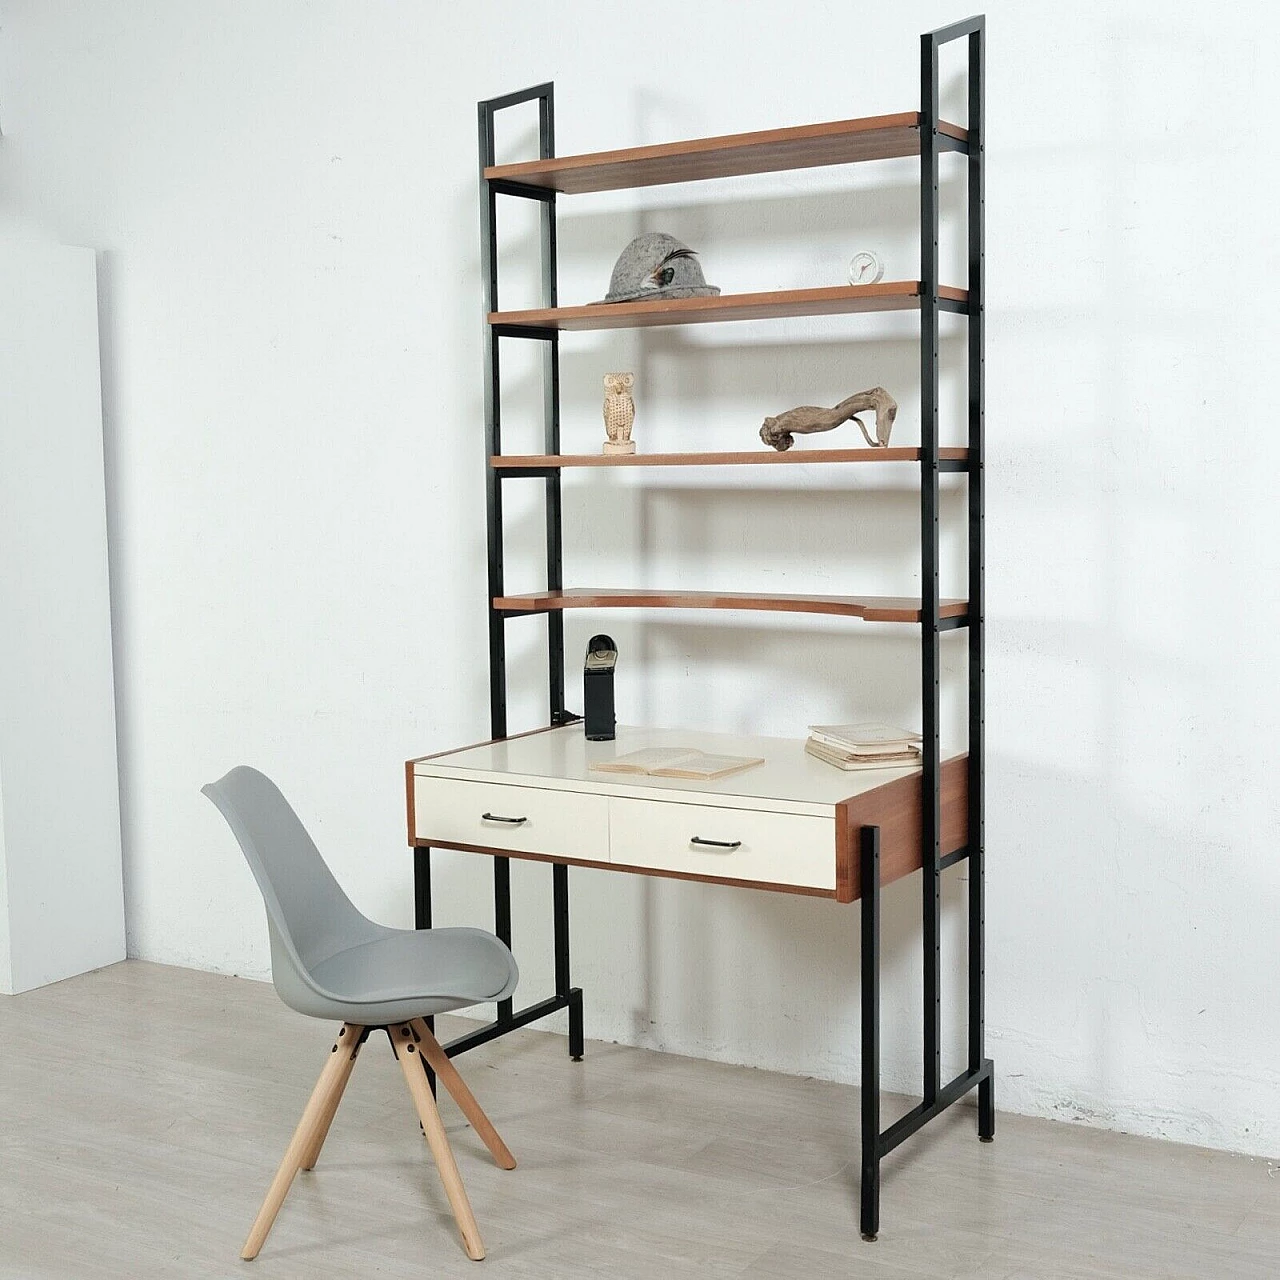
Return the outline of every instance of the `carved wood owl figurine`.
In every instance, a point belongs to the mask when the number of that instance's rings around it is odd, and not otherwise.
[[[630,372],[605,374],[603,378],[604,391],[603,412],[605,428],[609,438],[602,450],[607,453],[635,453],[635,446],[630,437],[636,411],[630,390],[634,384],[634,374]]]

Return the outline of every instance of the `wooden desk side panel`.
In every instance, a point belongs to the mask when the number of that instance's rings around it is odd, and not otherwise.
[[[881,829],[881,884],[888,884],[922,867],[921,844],[923,775],[913,775],[842,802],[837,812],[837,900],[845,904],[860,898],[859,831],[863,825],[878,825]],[[941,856],[945,856],[966,845],[968,824],[967,755],[944,761],[941,771]]]
[[[416,826],[414,771],[414,765],[416,761],[411,759],[405,762],[406,788],[407,842],[412,848],[417,843]]]

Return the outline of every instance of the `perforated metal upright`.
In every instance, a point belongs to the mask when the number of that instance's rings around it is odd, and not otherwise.
[[[984,141],[985,18],[977,16],[921,36],[920,184],[921,574],[921,679],[923,762],[921,833],[922,1003],[923,1049],[921,1103],[885,1130],[880,1130],[880,878],[878,828],[863,828],[860,846],[862,897],[862,1130],[861,1230],[865,1239],[875,1240],[879,1227],[880,1162],[889,1152],[976,1086],[979,1099],[978,1134],[984,1142],[994,1138],[994,1065],[984,1054],[985,863],[984,858],[984,333],[985,284]],[[968,434],[968,611],[963,619],[940,619],[939,560],[939,315],[944,309],[962,314],[967,319]],[[969,639],[968,728],[968,832],[965,846],[941,857],[940,634],[955,625],[967,626]],[[960,861],[968,862],[968,1044],[965,1070],[944,1085],[941,1076],[941,874]],[[967,300],[961,305],[939,295],[939,154],[943,149],[967,153]],[[939,49],[960,38],[967,41],[969,116],[966,141],[962,142],[939,129]]]
[[[532,340],[543,343],[543,388],[544,447],[548,455],[560,452],[559,333],[553,329],[491,325],[487,317],[499,307],[497,216],[498,196],[511,196],[540,202],[542,301],[545,307],[557,306],[556,193],[550,189],[486,178],[485,169],[495,163],[495,114],[533,101],[539,105],[539,157],[554,157],[554,87],[549,83],[478,103],[481,271],[483,296],[484,406],[487,459],[501,454],[501,388],[500,343],[503,339]],[[496,1021],[444,1046],[451,1057],[565,1008],[569,1012],[569,1056],[580,1061],[584,1050],[582,994],[570,981],[568,866],[552,864],[553,899],[554,996],[517,1011],[509,998],[499,1004]],[[488,623],[491,733],[496,740],[508,736],[505,620],[510,616],[494,608],[493,601],[504,593],[502,474],[490,464],[486,469]],[[546,577],[548,589],[562,586],[562,524],[560,471],[549,467],[540,472],[545,484]],[[558,726],[579,718],[565,711],[563,617],[554,613],[547,616],[549,724]],[[495,933],[510,946],[512,942],[510,863],[507,857],[493,857]],[[430,850],[418,845],[415,850],[415,890],[417,928],[431,926]]]

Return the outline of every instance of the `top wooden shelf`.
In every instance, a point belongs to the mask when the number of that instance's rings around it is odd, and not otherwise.
[[[910,112],[690,140],[679,142],[487,167],[483,172],[487,181],[512,182],[568,194],[595,192],[842,164],[920,154],[920,113]],[[944,138],[967,146],[967,129],[941,121],[938,130]]]

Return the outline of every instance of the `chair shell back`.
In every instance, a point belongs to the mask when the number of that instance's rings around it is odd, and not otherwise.
[[[313,966],[345,950],[374,939],[383,931],[359,912],[337,882],[299,818],[275,784],[260,771],[240,765],[201,789],[222,813],[238,841],[264,899],[270,932],[273,982],[284,1003],[311,1016],[326,1016],[326,995],[310,975]]]

